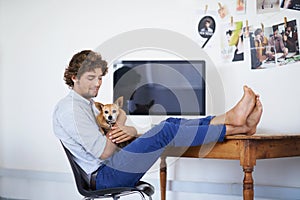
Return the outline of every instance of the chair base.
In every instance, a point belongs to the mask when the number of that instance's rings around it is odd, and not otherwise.
[[[144,196],[143,192],[137,191],[131,191],[133,192],[128,192],[121,194],[116,195],[109,197],[98,197],[94,198],[90,197],[84,197],[83,200],[92,200],[97,199],[112,198],[114,200],[119,200],[122,196],[126,196],[130,194],[137,193],[139,193],[142,200],[146,200],[145,195]],[[150,196],[148,196],[148,200],[152,200],[152,197]]]

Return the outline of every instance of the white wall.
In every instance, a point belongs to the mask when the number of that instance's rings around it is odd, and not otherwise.
[[[15,0],[0,0],[0,89],[1,93],[0,106],[0,168],[7,169],[32,170],[51,172],[69,172],[69,167],[57,139],[53,136],[51,121],[53,108],[57,101],[65,95],[68,90],[62,79],[64,69],[73,54],[85,49],[96,49],[114,36],[129,31],[142,28],[153,28],[166,29],[183,35],[195,42],[199,42],[199,37],[197,29],[201,11],[207,3],[210,9],[218,9],[217,1],[191,0],[184,1],[176,0],[169,0],[161,1],[157,0],[147,1],[130,0],[116,1],[93,0],[81,1],[77,0],[49,1],[29,0],[25,1]],[[225,108],[230,109],[242,95],[242,86],[246,84],[252,87],[261,97],[264,107],[264,112],[259,129],[278,132],[299,132],[300,128],[298,117],[300,110],[300,91],[298,87],[300,83],[299,75],[300,71],[299,63],[273,69],[250,71],[250,62],[248,58],[243,62],[231,64],[224,64],[220,61],[219,48],[211,48],[205,49],[221,75],[225,94]],[[222,182],[240,182],[241,170],[237,161],[219,161],[185,160],[176,165],[177,173],[173,178],[188,180]],[[295,187],[300,187],[299,158],[258,162],[254,173],[256,184],[273,185]],[[284,15],[289,19],[299,18],[300,12],[288,10],[257,16],[254,9],[254,1],[249,1],[247,15],[234,15],[235,20],[248,20],[250,24],[258,25],[262,22],[267,26],[283,22]],[[101,101],[111,101],[110,80],[108,75],[97,99]],[[219,42],[217,32],[210,44],[218,46]],[[189,177],[183,169],[188,167],[193,170],[193,177]],[[119,45],[121,47],[131,41],[121,41]],[[224,1],[229,5],[232,0]],[[265,174],[266,169],[271,176]],[[277,176],[283,172],[285,176]],[[215,170],[209,172],[206,168]]]

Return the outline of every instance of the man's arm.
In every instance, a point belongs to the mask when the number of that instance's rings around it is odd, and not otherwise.
[[[103,160],[104,160],[111,156],[115,152],[117,148],[116,144],[115,144],[109,139],[107,139],[105,147],[102,154],[101,153],[100,159]]]

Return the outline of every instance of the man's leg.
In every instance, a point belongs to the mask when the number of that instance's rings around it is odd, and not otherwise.
[[[245,89],[245,93],[243,97],[236,106],[225,115],[225,122],[226,120],[226,116],[231,115],[227,125],[217,123],[221,117],[216,117],[212,120],[210,121],[210,125],[190,126],[186,126],[180,123],[181,119],[172,118],[172,122],[165,121],[150,130],[142,136],[134,141],[129,145],[109,158],[107,164],[100,169],[97,178],[97,189],[114,187],[119,186],[133,186],[155,162],[160,157],[166,146],[170,145],[175,146],[187,146],[200,145],[205,143],[218,142],[223,141],[226,126],[226,135],[244,133],[253,134],[260,119],[262,112],[262,106],[259,97],[246,88]],[[239,126],[233,125],[237,122],[231,122],[230,120],[235,118],[234,114],[238,118],[246,118],[245,123]],[[250,99],[254,96],[254,106]],[[218,120],[213,121],[216,118]]]
[[[97,180],[97,189],[110,188],[120,186],[133,186],[158,159],[161,155],[167,146],[175,146],[179,147],[196,146],[206,143],[214,143],[223,141],[225,134],[225,125],[189,125],[187,126],[180,123],[181,119],[177,119],[179,122],[169,122],[165,121],[154,127],[143,135],[138,138],[124,148],[117,152],[108,159],[105,165],[98,171]]]
[[[171,123],[184,125],[187,126],[194,126],[209,125],[211,121],[214,117],[215,116],[207,116],[207,117],[191,119],[181,118],[169,118],[164,121],[166,121]]]

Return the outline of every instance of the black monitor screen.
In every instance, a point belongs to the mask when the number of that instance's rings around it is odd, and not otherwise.
[[[115,101],[120,96],[124,96],[124,104],[123,109],[130,115],[205,115],[205,61],[188,61],[184,60],[162,61],[129,61],[127,60],[114,63],[113,83],[114,87],[113,96]]]

